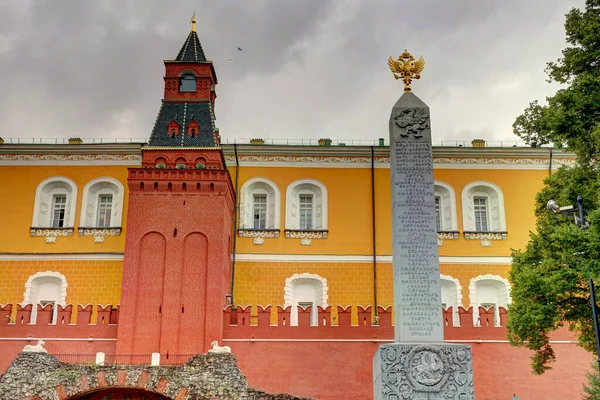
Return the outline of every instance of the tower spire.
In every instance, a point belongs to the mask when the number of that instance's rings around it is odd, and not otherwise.
[[[190,20],[191,25],[191,32],[196,32],[196,24],[195,13],[195,9],[193,13],[193,14]]]

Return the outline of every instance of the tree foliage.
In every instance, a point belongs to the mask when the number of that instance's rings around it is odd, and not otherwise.
[[[533,372],[542,374],[556,357],[549,341],[550,333],[567,322],[578,338],[579,344],[591,352],[596,351],[588,287],[588,271],[597,284],[600,277],[600,169],[598,161],[600,154],[600,0],[587,0],[585,10],[574,9],[567,13],[565,27],[568,46],[562,51],[562,57],[555,62],[548,63],[546,71],[551,81],[565,85],[547,100],[546,106],[534,101],[513,124],[514,132],[533,147],[549,144],[559,147],[565,146],[577,155],[577,166],[563,167],[545,182],[545,186],[536,197],[536,232],[530,234],[530,240],[524,251],[513,250],[513,264],[509,275],[513,284],[512,295],[513,302],[509,310],[508,337],[512,344],[529,348],[535,351],[532,361]],[[575,205],[579,194],[583,197],[589,228],[581,229],[573,222],[573,218],[548,211],[545,206],[549,199],[553,199],[560,205]]]

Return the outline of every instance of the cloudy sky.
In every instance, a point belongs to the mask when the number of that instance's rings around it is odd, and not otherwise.
[[[559,58],[564,42],[564,15],[573,7],[584,7],[584,0],[219,0],[136,0],[89,1],[71,0],[0,0],[0,137],[21,137],[148,138],[158,111],[163,88],[164,59],[174,59],[188,34],[191,11],[196,10],[198,32],[207,57],[214,62],[218,78],[216,112],[221,135],[226,139],[258,137],[269,138],[321,138],[374,140],[386,136],[390,109],[402,92],[402,83],[394,80],[386,64],[389,56],[397,57],[405,48],[428,62],[420,80],[413,84],[414,92],[431,107],[434,140],[517,140],[510,125],[529,102],[553,94],[557,87],[546,83],[545,63]]]

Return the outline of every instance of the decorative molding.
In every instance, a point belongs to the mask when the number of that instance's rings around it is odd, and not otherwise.
[[[506,307],[512,303],[511,290],[511,285],[507,279],[498,275],[484,274],[486,275],[480,275],[470,280],[469,289],[469,299],[470,303],[469,307],[473,307],[473,320],[474,326],[480,326],[479,307],[480,303],[477,299],[477,283],[481,281],[494,281],[500,283],[505,289],[506,298],[504,303],[499,302],[495,309],[495,314],[496,326],[500,326],[499,311],[498,307]]]
[[[354,157],[342,156],[293,156],[271,155],[242,155],[237,157],[241,166],[272,167],[301,167],[312,168],[316,167],[359,168],[371,168],[371,158],[358,156]],[[549,158],[501,158],[479,157],[433,157],[434,169],[512,169],[535,170],[548,170]],[[575,165],[576,161],[572,159],[553,158],[552,163],[553,169],[566,165]],[[390,157],[375,157],[375,168],[389,168]],[[226,162],[235,163],[235,156],[225,156]]]
[[[141,165],[142,158],[140,154],[0,154],[0,165]]]
[[[25,284],[25,288],[24,299],[22,305],[33,304],[33,299],[32,286],[35,280],[41,278],[49,277],[58,279],[61,283],[61,287],[59,299],[58,303],[62,306],[66,306],[66,292],[68,285],[67,281],[64,275],[58,272],[52,271],[45,271],[36,273],[30,276]]]
[[[261,245],[264,244],[264,238],[262,237],[255,237],[253,240],[253,244],[257,245]]]
[[[460,319],[458,311],[458,306],[462,306],[463,295],[462,294],[462,286],[460,283],[459,279],[453,277],[448,275],[440,274],[440,280],[452,282],[455,286],[456,294],[455,293],[456,299],[456,304],[450,304],[453,308],[453,327],[460,327]]]
[[[301,245],[306,246],[310,246],[312,244],[312,240],[308,238],[305,238],[301,239]]]
[[[297,230],[285,229],[285,237],[288,238],[293,239],[297,238],[302,239],[322,239],[327,238],[328,230]]]
[[[70,253],[66,254],[64,253],[26,254],[5,253],[0,255],[0,261],[22,261],[20,260],[39,261],[64,260],[80,260],[84,261],[95,260],[123,260],[124,256],[123,253]]]
[[[56,243],[56,238],[59,236],[72,236],[74,228],[73,227],[59,228],[32,227],[30,229],[30,235],[33,237],[46,237],[46,243]]]
[[[273,230],[267,229],[263,230],[251,229],[242,229],[238,229],[238,234],[240,237],[251,238],[278,238],[280,235],[280,229]]]
[[[284,262],[342,262],[373,263],[373,255],[337,255],[317,254],[313,255],[307,254],[258,254],[240,253],[236,255],[236,261]],[[478,264],[501,265],[509,265],[513,262],[511,257],[501,256],[473,257],[465,256],[463,257],[455,256],[442,256],[438,258],[442,264]],[[377,263],[392,263],[392,255],[377,255]]]
[[[465,239],[470,240],[480,240],[481,246],[486,247],[491,247],[492,241],[497,240],[506,240],[507,236],[507,232],[464,232]]]
[[[294,305],[295,295],[294,285],[295,281],[300,280],[315,280],[320,282],[322,291],[321,289],[320,299],[322,303],[321,307],[325,308],[328,307],[328,284],[327,279],[316,274],[306,273],[298,273],[300,274],[295,274],[290,277],[286,278],[285,282],[284,293],[284,308],[290,306]]]
[[[459,238],[459,231],[443,231],[441,232],[437,232],[437,236],[438,246],[443,246],[444,240],[458,240]]]
[[[79,236],[94,236],[94,243],[104,243],[104,236],[120,236],[122,229],[121,227],[99,228],[93,228],[79,227],[78,230]]]

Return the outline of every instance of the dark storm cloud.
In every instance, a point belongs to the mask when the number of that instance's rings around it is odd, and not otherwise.
[[[199,34],[207,57],[214,62],[219,78],[216,120],[224,137],[317,138],[321,137],[374,139],[386,135],[388,112],[401,92],[401,85],[393,80],[385,62],[388,56],[398,56],[405,47],[416,55],[424,54],[427,64],[422,80],[415,84],[415,92],[431,106],[434,136],[438,139],[514,139],[509,126],[530,100],[540,99],[557,89],[544,83],[544,63],[558,57],[564,44],[563,15],[573,6],[581,7],[584,0],[476,1],[309,0],[299,1],[252,0],[188,1],[117,1],[87,2],[71,0],[0,2],[0,81],[4,93],[0,98],[0,137],[148,137],[162,98],[163,59],[174,59],[188,32],[191,12],[196,9]]]

